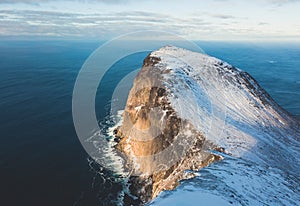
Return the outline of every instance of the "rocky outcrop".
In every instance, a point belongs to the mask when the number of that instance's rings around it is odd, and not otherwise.
[[[174,47],[167,46],[149,55],[144,61],[143,67],[134,80],[134,84],[130,92],[123,116],[123,123],[115,132],[118,149],[126,156],[127,168],[131,172],[130,183],[130,190],[132,195],[138,198],[135,203],[142,204],[156,197],[161,191],[173,189],[177,186],[180,180],[192,177],[194,173],[186,173],[185,170],[197,170],[223,158],[219,155],[224,152],[233,156],[249,158],[268,159],[269,164],[274,164],[282,157],[266,156],[261,150],[265,150],[264,146],[270,147],[268,141],[275,137],[280,140],[275,142],[278,152],[285,149],[280,146],[281,141],[291,141],[298,145],[299,131],[299,124],[287,113],[277,105],[249,74],[238,69],[222,61],[206,55],[192,52]],[[288,161],[293,161],[296,157],[292,155]],[[297,150],[296,146],[289,149]],[[282,136],[285,140],[277,138]]]

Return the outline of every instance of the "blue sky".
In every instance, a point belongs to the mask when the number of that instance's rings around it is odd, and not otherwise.
[[[193,40],[266,40],[291,41],[300,40],[300,0],[254,0],[250,1],[236,0],[188,0],[184,1],[178,0],[81,0],[74,1],[48,0],[0,0],[0,36],[21,37],[38,37],[110,39],[129,32],[153,29],[167,31],[178,34],[185,38]]]

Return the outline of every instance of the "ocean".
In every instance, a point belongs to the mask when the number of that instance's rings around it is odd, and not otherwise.
[[[76,78],[82,66],[91,53],[104,42],[98,41],[71,41],[61,40],[41,41],[26,41],[0,40],[0,129],[1,133],[0,156],[0,183],[1,205],[58,205],[113,205],[117,204],[124,188],[117,175],[103,168],[92,160],[85,151],[77,137],[73,123],[72,114],[72,94]],[[215,42],[196,41],[196,43],[208,54],[221,59],[251,74],[276,102],[294,116],[300,117],[300,44],[286,43]],[[110,115],[110,105],[113,91],[123,77],[142,66],[143,60],[149,53],[141,52],[124,58],[113,65],[103,78],[98,89],[96,99],[96,110],[97,118],[102,129],[106,130],[113,125]],[[176,190],[162,194],[158,200],[158,204],[173,193],[180,196]],[[189,184],[198,185],[197,181],[190,180]]]

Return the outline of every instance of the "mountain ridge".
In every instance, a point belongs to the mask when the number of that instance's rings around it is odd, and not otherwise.
[[[288,170],[295,181],[299,180],[297,172],[300,167],[297,161],[299,145],[299,122],[292,117],[278,105],[258,83],[247,73],[225,62],[210,56],[171,46],[166,46],[149,54],[145,60],[143,67],[134,80],[134,84],[129,94],[123,117],[123,122],[116,132],[118,139],[117,148],[125,154],[127,161],[127,167],[133,171],[130,181],[132,194],[138,197],[142,205],[158,195],[161,191],[175,188],[180,180],[193,177],[191,172],[188,176],[185,170],[198,170],[214,162],[222,160],[222,153],[238,158],[243,158],[276,168],[282,171]],[[281,181],[286,181],[282,176]]]

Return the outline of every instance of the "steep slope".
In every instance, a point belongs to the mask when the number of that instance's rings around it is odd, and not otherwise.
[[[249,74],[213,57],[170,46],[166,46],[157,51],[151,53],[144,61],[143,67],[135,79],[133,87],[130,92],[123,116],[123,122],[116,132],[118,143],[117,148],[126,155],[127,167],[131,172],[131,194],[139,198],[140,203],[144,203],[156,197],[161,191],[176,188],[179,180],[193,177],[192,173],[186,173],[185,170],[197,170],[221,159],[223,155],[258,163],[261,167],[278,168],[278,181],[286,183],[287,190],[291,189],[290,194],[299,191],[299,174],[300,164],[298,159],[299,155],[299,143],[300,131],[298,122],[275,103],[272,99]]]

